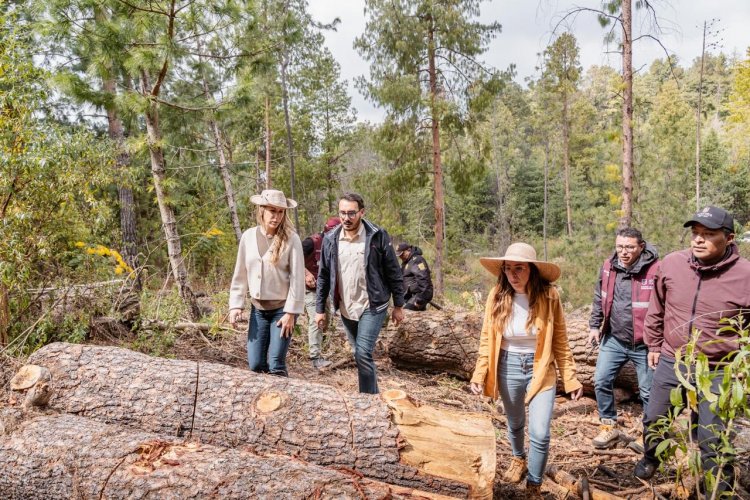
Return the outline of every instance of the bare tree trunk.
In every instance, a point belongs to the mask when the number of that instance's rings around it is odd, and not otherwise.
[[[443,177],[440,138],[440,122],[437,104],[439,91],[437,83],[437,71],[435,61],[436,53],[433,27],[431,23],[428,35],[428,54],[430,97],[432,140],[432,155],[434,191],[435,237],[435,245],[436,253],[433,269],[435,278],[434,282],[436,296],[442,296],[444,291],[443,266],[444,226],[444,206]]]
[[[0,434],[0,489],[6,498],[85,499],[110,498],[218,498],[238,499],[255,498],[361,498],[448,498],[443,496],[363,479],[358,476],[302,462],[289,457],[273,456],[264,457],[245,450],[223,448],[125,428],[73,415],[35,415],[7,409],[0,412]]]
[[[495,164],[495,170],[498,194],[498,219],[499,249],[505,249],[510,243],[511,237],[510,230],[509,217],[506,210],[509,184],[505,181],[508,179],[507,166],[503,170],[502,165],[500,149],[497,143],[497,123],[495,122],[493,128],[492,140]]]
[[[706,44],[706,38],[707,24],[704,20],[700,75],[698,93],[698,104],[696,116],[696,140],[695,163],[695,168],[696,210],[700,210],[700,162],[701,140],[702,97],[704,73],[704,68]]]
[[[548,219],[548,195],[549,173],[549,159],[550,155],[549,140],[547,136],[545,144],[544,180],[544,190],[543,213],[543,246],[544,260],[548,259],[547,237]]]
[[[571,200],[570,189],[570,148],[569,144],[570,130],[568,93],[564,90],[563,97],[562,119],[563,131],[563,149],[564,171],[564,184],[567,227],[567,235],[571,237],[573,233]]]
[[[284,111],[286,134],[290,171],[290,178],[291,198],[296,200],[295,172],[294,155],[293,140],[289,113],[286,71],[288,62],[288,54],[285,54],[281,63],[281,68],[282,100]],[[300,234],[300,230],[298,212],[297,208],[293,209],[294,215],[295,227],[298,234]]]
[[[443,494],[491,493],[496,459],[494,429],[488,416],[437,409],[411,403],[401,391],[390,391],[381,395],[348,395],[333,387],[298,380],[258,374],[217,364],[155,358],[123,349],[56,343],[44,347],[32,355],[30,363],[47,368],[51,375],[51,409],[165,435],[188,435],[205,443],[219,446],[248,448],[260,454],[280,453],[325,466],[349,468],[372,478]]]
[[[271,189],[272,185],[271,174],[271,139],[270,116],[270,98],[266,95],[265,102],[265,170],[266,178],[265,189]]]
[[[208,120],[208,125],[214,137],[215,146],[218,154],[219,162],[218,168],[224,185],[226,202],[230,213],[231,223],[235,234],[236,240],[239,244],[242,234],[242,230],[238,216],[233,187],[227,164],[227,161],[223,144],[221,131],[212,111]],[[210,92],[206,75],[205,68],[202,72],[204,94],[208,102],[214,104],[213,98]]]
[[[161,139],[158,121],[158,104],[153,100],[148,103],[145,113],[148,143],[150,154],[152,175],[166,240],[171,269],[180,295],[187,309],[188,316],[195,321],[201,317],[196,298],[189,283],[187,271],[182,254],[180,236],[177,229],[176,221],[173,209],[166,201],[167,196],[163,187],[166,177],[164,156],[160,145]],[[153,91],[149,91],[149,83],[147,74],[142,70],[141,77],[143,94],[147,96],[152,95]]]
[[[632,0],[622,0],[621,6],[623,37],[622,43],[623,87],[623,113],[622,122],[623,144],[622,191],[621,217],[619,224],[620,228],[631,226],[632,214],[633,170],[633,127],[632,123],[633,111],[632,47]]]

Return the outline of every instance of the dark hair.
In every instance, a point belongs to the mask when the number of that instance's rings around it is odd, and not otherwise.
[[[626,227],[617,231],[616,236],[619,236],[629,238],[636,238],[639,244],[644,242],[642,234],[639,230],[631,227]]]
[[[361,210],[365,207],[364,201],[361,195],[356,193],[348,192],[342,195],[339,201],[344,200],[355,202],[358,204],[358,209]]]

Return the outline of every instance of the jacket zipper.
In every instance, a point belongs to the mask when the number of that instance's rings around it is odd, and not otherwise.
[[[692,306],[691,317],[688,326],[688,341],[692,335],[693,322],[694,322],[697,305],[698,298],[702,282],[702,275],[698,272],[699,280],[698,285],[695,294]]]

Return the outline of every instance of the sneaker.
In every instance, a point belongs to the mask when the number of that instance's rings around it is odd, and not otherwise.
[[[312,364],[314,368],[319,370],[326,367],[331,366],[332,362],[324,358],[313,358],[312,360]]]
[[[649,480],[654,474],[658,464],[643,456],[636,464],[634,470],[634,475],[638,478],[644,480]]]
[[[627,447],[637,453],[642,455],[644,452],[644,446],[643,437],[640,437],[628,443]]]
[[[525,457],[520,457],[512,456],[510,464],[503,476],[504,480],[509,483],[520,483],[527,471],[527,463]]]
[[[615,420],[609,419],[601,419],[601,430],[599,434],[592,439],[592,445],[598,449],[602,449],[611,447],[618,442],[620,435],[619,431],[617,429],[617,424]]]
[[[525,490],[525,498],[532,500],[542,500],[544,497],[541,492],[541,485],[537,484],[529,483],[527,482]]]

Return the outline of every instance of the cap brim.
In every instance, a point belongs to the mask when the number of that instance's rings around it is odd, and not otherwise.
[[[497,278],[502,270],[504,261],[509,260],[516,262],[526,262],[535,265],[539,271],[540,275],[546,280],[550,282],[554,282],[560,277],[561,273],[560,267],[553,263],[538,261],[516,257],[511,258],[495,257],[488,257],[484,258],[480,258],[481,265]]]
[[[698,220],[694,218],[684,223],[683,226],[684,228],[691,227],[695,224],[700,224],[710,229],[719,229],[723,227],[721,224],[713,223],[709,221],[704,219]]]

